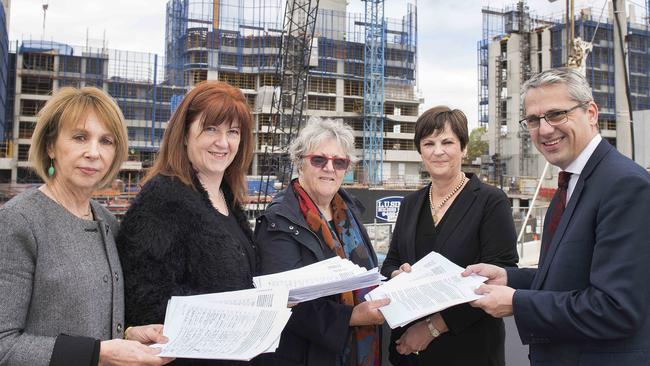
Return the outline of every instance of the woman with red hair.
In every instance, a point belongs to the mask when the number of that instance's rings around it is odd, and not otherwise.
[[[256,256],[249,225],[241,207],[247,194],[245,175],[252,159],[252,119],[250,109],[242,92],[224,82],[208,81],[199,84],[186,95],[172,116],[164,135],[159,154],[141,190],[125,216],[118,239],[118,247],[125,277],[125,316],[127,324],[139,324],[150,319],[160,323],[164,321],[166,306],[170,297],[239,290],[253,287],[252,278],[256,268]],[[227,365],[233,361],[176,360],[176,364],[192,364]]]

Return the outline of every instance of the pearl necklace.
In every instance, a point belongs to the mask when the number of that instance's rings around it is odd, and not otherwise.
[[[429,199],[432,212],[432,218],[435,227],[439,221],[438,214],[439,210],[464,186],[467,180],[466,176],[461,172],[460,175],[461,178],[458,185],[438,204],[434,204],[432,193],[433,187],[433,182],[431,185],[429,191]]]

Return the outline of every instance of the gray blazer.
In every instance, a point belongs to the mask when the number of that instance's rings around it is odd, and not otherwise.
[[[123,337],[124,301],[121,269],[114,239],[118,229],[118,223],[111,213],[96,202],[91,203],[96,222],[79,219],[35,188],[15,197],[0,208],[0,365],[48,365],[57,335],[62,334],[85,336],[103,340]]]

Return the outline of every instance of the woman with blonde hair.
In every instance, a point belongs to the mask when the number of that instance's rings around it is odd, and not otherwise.
[[[110,184],[127,156],[127,135],[122,113],[112,99],[99,89],[87,87],[82,89],[62,88],[48,101],[38,115],[29,156],[33,170],[46,182],[39,187],[20,194],[0,208],[0,294],[0,365],[70,365],[74,366],[115,365],[161,365],[172,361],[155,356],[159,351],[139,343],[163,342],[162,325],[124,328],[124,297],[121,267],[114,239],[118,229],[118,222],[112,214],[90,197],[94,191]]]

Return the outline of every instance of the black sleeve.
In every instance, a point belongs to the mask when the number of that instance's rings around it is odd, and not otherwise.
[[[190,289],[181,282],[185,264],[185,258],[189,257],[184,231],[178,218],[190,215],[184,206],[168,187],[161,187],[160,182],[149,181],[157,184],[153,187],[145,185],[125,216],[117,240],[117,246],[123,271],[125,300],[125,320],[127,325],[136,325],[158,323],[163,323],[168,300],[173,295],[181,296],[190,294]]]
[[[391,273],[399,268],[404,262],[404,260],[400,254],[399,250],[400,238],[400,232],[404,230],[402,226],[406,225],[407,216],[412,217],[412,213],[408,210],[409,204],[409,196],[402,201],[402,202],[392,235],[388,252],[386,257],[381,267],[381,274],[389,279],[390,279]]]
[[[77,336],[72,336],[64,334],[60,334],[56,339],[51,359],[49,365],[52,366],[94,366],[98,365],[100,349],[100,340],[89,337]]]

